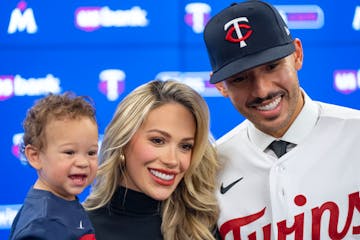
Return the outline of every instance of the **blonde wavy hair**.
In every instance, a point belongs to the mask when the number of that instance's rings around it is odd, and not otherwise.
[[[170,102],[180,103],[192,113],[196,122],[196,134],[190,167],[177,187],[170,197],[162,203],[162,224],[161,229],[165,240],[184,240],[188,239],[201,240],[208,240],[215,239],[212,231],[215,229],[219,211],[215,194],[218,165],[214,143],[209,128],[209,112],[207,104],[199,94],[187,85],[174,81],[168,81],[152,81],[140,86],[133,91],[119,104],[113,117],[105,131],[99,157],[100,162],[96,179],[92,186],[91,192],[84,203],[85,210],[95,210],[109,203],[114,193],[125,174],[125,161],[123,157],[124,149],[144,121],[151,110]]]

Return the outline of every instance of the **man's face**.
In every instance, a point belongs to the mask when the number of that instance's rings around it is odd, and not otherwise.
[[[281,137],[286,131],[299,113],[303,105],[303,99],[299,85],[297,71],[302,67],[302,48],[300,40],[296,39],[294,42],[296,49],[294,53],[286,57],[248,70],[235,75],[215,85],[224,97],[229,97],[235,108],[245,117],[249,120],[260,130],[275,137]]]

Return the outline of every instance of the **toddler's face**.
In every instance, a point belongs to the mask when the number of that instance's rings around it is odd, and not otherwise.
[[[42,189],[47,190],[65,199],[72,200],[86,188],[95,178],[98,165],[98,129],[96,123],[92,120],[86,117],[75,119],[53,120],[49,122],[45,129],[45,146],[44,150],[40,151],[39,156],[38,178],[37,185],[40,184]]]

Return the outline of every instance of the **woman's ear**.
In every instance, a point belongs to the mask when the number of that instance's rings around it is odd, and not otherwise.
[[[38,170],[42,168],[42,166],[40,158],[40,151],[39,149],[35,147],[30,144],[28,144],[25,148],[25,154],[28,161],[30,165],[34,168]]]

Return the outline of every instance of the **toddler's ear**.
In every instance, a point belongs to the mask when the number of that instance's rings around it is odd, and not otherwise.
[[[30,165],[34,168],[38,170],[41,169],[42,166],[41,161],[39,155],[40,155],[40,151],[39,149],[35,147],[30,144],[28,144],[25,148],[25,154],[28,161]]]

